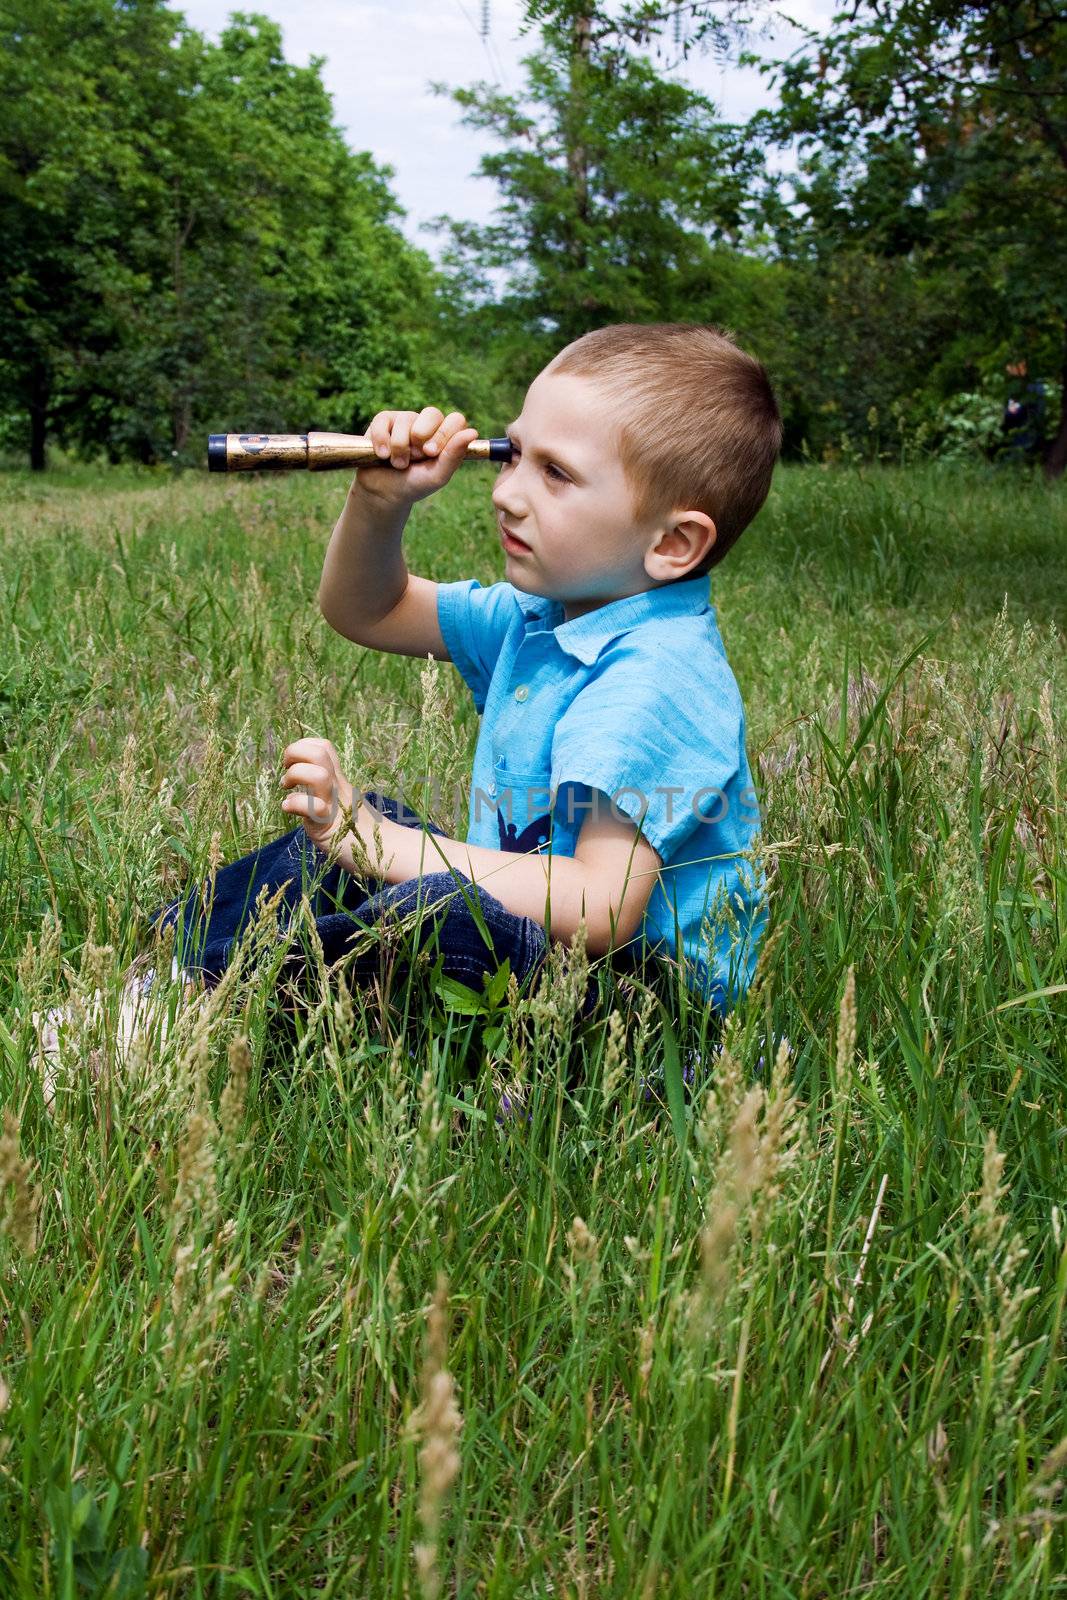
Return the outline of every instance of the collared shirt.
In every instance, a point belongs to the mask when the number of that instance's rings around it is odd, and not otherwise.
[[[663,861],[636,937],[661,957],[679,961],[687,985],[723,1011],[749,986],[767,918],[765,882],[758,851],[760,817],[746,754],[744,713],[739,691],[725,654],[705,575],[616,600],[564,622],[562,603],[500,582],[485,588],[474,578],[438,585],[438,620],[451,659],[470,689],[481,721],[474,761],[467,842],[498,849],[573,855],[583,821],[598,803],[632,819]]]

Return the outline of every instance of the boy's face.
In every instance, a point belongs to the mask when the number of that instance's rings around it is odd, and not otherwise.
[[[515,447],[512,461],[501,466],[492,494],[506,556],[506,579],[519,589],[563,602],[565,621],[607,603],[677,577],[698,563],[710,544],[699,512],[688,512],[680,529],[676,526],[677,513],[637,522],[633,497],[617,451],[618,407],[589,378],[544,371],[530,384],[520,418],[507,430]],[[515,551],[504,534],[514,534],[527,548]]]

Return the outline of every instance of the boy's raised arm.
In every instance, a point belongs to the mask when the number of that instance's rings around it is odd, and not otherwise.
[[[395,606],[406,590],[409,575],[401,549],[401,539],[410,508],[377,504],[360,488],[358,473],[349,489],[345,504],[331,535],[318,592],[319,607],[326,621],[337,631],[358,642],[362,629],[375,623]]]
[[[417,654],[440,653],[442,646],[434,605],[431,616],[424,589],[411,607],[400,607],[409,590],[409,575],[401,550],[402,534],[413,504],[442,487],[456,470],[478,430],[464,426],[464,416],[456,411],[445,417],[439,408],[429,407],[420,412],[390,411],[376,413],[368,431],[385,465],[358,468],[327,549],[318,595],[321,612],[332,628],[357,642],[370,643],[375,626],[395,610],[404,642],[399,653]],[[398,649],[380,636],[372,641],[377,648]]]

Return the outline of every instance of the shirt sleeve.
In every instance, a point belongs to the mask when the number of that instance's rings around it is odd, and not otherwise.
[[[483,711],[494,668],[509,629],[518,611],[513,586],[504,581],[484,588],[477,579],[464,579],[454,582],[437,584],[438,621],[449,655],[472,693],[477,712]]]
[[[615,812],[629,816],[665,863],[672,858],[698,826],[723,820],[729,808],[728,789],[735,788],[744,748],[744,720],[739,691],[726,663],[711,683],[701,682],[699,694],[655,679],[642,678],[623,661],[606,668],[580,691],[555,727],[552,746],[552,790],[561,790],[570,783],[587,785],[614,800]]]

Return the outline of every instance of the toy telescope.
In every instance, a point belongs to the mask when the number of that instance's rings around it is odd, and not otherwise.
[[[211,472],[228,472],[244,470],[321,470],[351,468],[364,464],[388,467],[389,459],[378,457],[372,440],[364,436],[324,432],[310,432],[303,434],[212,434],[208,442],[208,465]],[[510,462],[512,454],[511,440],[506,438],[474,439],[467,446],[464,461]]]

